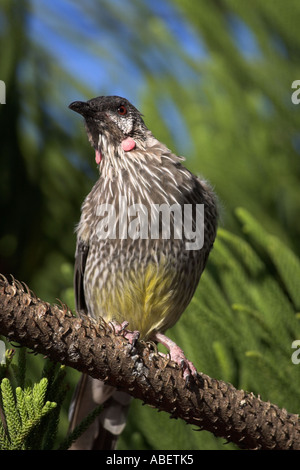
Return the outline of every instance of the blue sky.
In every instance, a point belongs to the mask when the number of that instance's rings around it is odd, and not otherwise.
[[[114,94],[124,96],[139,107],[139,99],[145,85],[145,73],[159,78],[160,74],[165,77],[167,72],[175,75],[177,80],[187,82],[187,77],[198,81],[202,78],[182,59],[182,52],[198,63],[209,58],[205,45],[200,36],[178,10],[166,0],[85,0],[85,2],[76,2],[71,0],[31,0],[32,11],[28,19],[29,32],[34,42],[51,53],[52,58],[71,75],[87,86],[89,95],[81,96],[65,83],[56,84],[57,92],[63,94],[67,104],[76,99],[90,98],[102,94]],[[228,27],[240,51],[249,59],[259,54],[259,49],[251,32],[240,19],[233,15],[228,18]],[[172,103],[164,102],[161,111],[163,118],[165,113],[172,113],[172,132],[179,151],[183,151],[181,142],[186,141],[187,131],[180,115]],[[55,107],[48,109],[57,120],[62,118],[56,114]],[[165,38],[165,42],[158,39],[162,30]],[[139,35],[140,30],[141,20],[143,34]]]
[[[139,69],[130,57],[130,49],[132,42],[136,40],[132,26],[138,20],[139,9],[133,9],[131,0],[111,0],[112,9],[111,16],[102,19],[106,23],[106,27],[92,20],[91,16],[83,14],[82,7],[78,7],[78,3],[67,0],[32,0],[33,12],[29,21],[29,28],[32,38],[52,53],[67,70],[96,90],[102,87],[114,88],[116,94],[133,94],[141,83],[142,75]],[[204,45],[188,24],[179,13],[165,1],[150,0],[143,3],[153,11],[157,18],[166,23],[170,32],[176,39],[180,38],[180,43],[184,51],[194,57],[203,58],[207,55]],[[160,52],[153,47],[143,58],[144,63],[151,67],[159,67],[159,63],[162,59]],[[113,9],[124,12],[124,22],[113,23]],[[85,4],[88,13],[92,8],[92,2],[88,0]],[[115,27],[122,28],[116,36],[114,32]],[[117,43],[120,36],[125,39],[123,44]],[[73,35],[72,41],[67,37],[71,31]],[[128,18],[132,24],[125,24]]]
[[[51,52],[54,56],[71,74],[89,85],[95,92],[102,88],[114,89],[116,94],[134,95],[141,84],[143,77],[140,67],[132,60],[131,49],[139,43],[143,49],[143,40],[136,35],[135,26],[143,21],[145,25],[145,35],[150,34],[147,22],[157,20],[157,26],[165,25],[174,44],[179,43],[182,50],[193,58],[199,61],[207,58],[208,54],[204,43],[199,35],[177,10],[166,0],[142,0],[138,2],[130,0],[87,0],[83,3],[70,0],[32,0],[32,13],[29,18],[29,28],[32,38]],[[250,30],[238,17],[231,15],[228,19],[228,26],[239,50],[248,58],[256,57],[260,52],[254,37]],[[140,51],[140,62],[145,64],[149,69],[154,68],[158,71],[165,61],[171,61],[170,65],[180,77],[181,71],[184,78],[186,70],[182,71],[182,65],[174,63],[176,56],[168,54],[168,49],[160,50],[155,46],[155,37],[153,37],[153,46],[149,47],[149,42],[144,54]],[[102,16],[93,15],[97,5],[97,15],[101,10],[101,4],[105,6]],[[141,19],[145,7],[148,11],[149,17]],[[114,34],[115,29],[118,28],[118,34]],[[121,36],[122,44],[118,42]]]
[[[183,51],[192,58],[200,61],[207,58],[207,52],[201,39],[179,12],[166,1],[157,0],[141,1],[137,3],[133,0],[86,0],[84,4],[67,0],[32,0],[32,12],[29,18],[28,28],[33,41],[51,53],[54,61],[63,66],[65,70],[89,87],[91,93],[85,99],[102,94],[113,94],[124,96],[139,107],[139,98],[145,84],[144,73],[153,71],[153,76],[164,75],[167,69],[172,70],[178,80],[185,80],[188,73],[193,73],[174,50],[178,40]],[[180,152],[181,143],[187,135],[184,123],[173,105],[172,110],[172,133]],[[152,30],[166,26],[169,43],[161,50],[161,45]],[[65,99],[67,103],[84,97],[74,93],[71,88],[65,91],[65,85],[59,83],[60,93],[66,93]],[[144,12],[145,7],[149,16],[146,20],[144,30],[145,39],[138,37],[139,28],[135,28]],[[61,121],[61,116],[57,115],[57,111],[51,103],[48,110],[55,119]],[[162,113],[169,111],[172,104],[164,102]],[[103,3],[107,5],[101,14],[99,7]],[[95,4],[97,8],[94,13]]]

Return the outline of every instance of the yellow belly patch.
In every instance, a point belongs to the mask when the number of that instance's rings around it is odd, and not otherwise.
[[[113,321],[121,323],[125,320],[129,322],[128,330],[139,330],[141,334],[141,338],[147,338],[155,330],[161,330],[164,324],[172,323],[169,318],[176,309],[174,291],[174,285],[176,274],[169,269],[164,265],[149,264],[147,267],[139,267],[137,270],[133,269],[125,274],[121,273],[111,276],[103,289],[96,288],[92,295],[93,299],[94,313],[94,317],[102,316],[106,322]]]

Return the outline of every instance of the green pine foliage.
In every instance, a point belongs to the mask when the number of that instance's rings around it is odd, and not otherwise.
[[[87,428],[104,408],[100,405],[93,410],[73,431],[69,433],[66,425],[61,433],[59,430],[64,412],[62,407],[69,389],[66,379],[66,371],[65,367],[44,359],[44,367],[41,374],[41,379],[33,383],[26,378],[28,366],[27,358],[29,351],[21,347],[15,355],[13,350],[6,349],[6,363],[0,365],[0,450],[67,450],[71,445]],[[14,356],[17,356],[17,361],[14,361]]]
[[[44,368],[34,383],[28,376],[32,376],[31,366],[32,360],[28,360],[29,352],[26,348],[17,348],[17,350],[6,349],[6,362],[0,366],[0,381],[1,398],[0,403],[2,412],[0,422],[0,433],[1,437],[0,450],[27,450],[52,449],[57,436],[60,411],[68,390],[68,386],[65,380],[66,372],[64,367],[44,359]]]
[[[55,402],[45,401],[45,397],[47,389],[48,382],[46,378],[37,383],[31,388],[26,388],[22,391],[21,387],[17,387],[14,395],[12,386],[8,378],[3,378],[1,384],[1,396],[2,406],[5,422],[0,421],[0,450],[20,450],[37,449],[37,431],[44,417],[57,406]]]

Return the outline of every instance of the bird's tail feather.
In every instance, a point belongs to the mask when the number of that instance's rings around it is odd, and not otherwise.
[[[98,405],[103,404],[104,407],[100,414],[80,437],[71,445],[70,450],[112,450],[116,448],[117,441],[119,436],[125,427],[127,415],[131,398],[127,393],[118,391],[113,387],[105,384],[99,380],[91,378],[89,375],[83,374],[77,386],[70,406],[69,417],[70,422],[69,431],[73,431],[78,424]]]

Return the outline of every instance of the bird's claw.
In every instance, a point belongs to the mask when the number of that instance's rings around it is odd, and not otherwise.
[[[170,350],[170,356],[171,360],[178,364],[182,371],[182,374],[187,386],[190,382],[192,377],[196,377],[197,375],[197,371],[194,365],[191,361],[187,360],[182,350],[177,346],[176,347],[176,348]]]
[[[121,335],[126,339],[127,339],[132,346],[134,346],[137,340],[139,339],[140,333],[138,330],[131,331],[126,329],[129,324],[129,322],[124,320],[121,324],[113,322],[110,322],[114,328],[115,334],[120,335]]]
[[[191,361],[187,360],[182,349],[175,343],[169,338],[162,334],[158,332],[154,334],[154,339],[158,341],[166,347],[169,351],[170,359],[175,362],[179,366],[182,371],[183,377],[187,387],[190,382],[192,377],[197,377],[197,371],[195,367]]]

